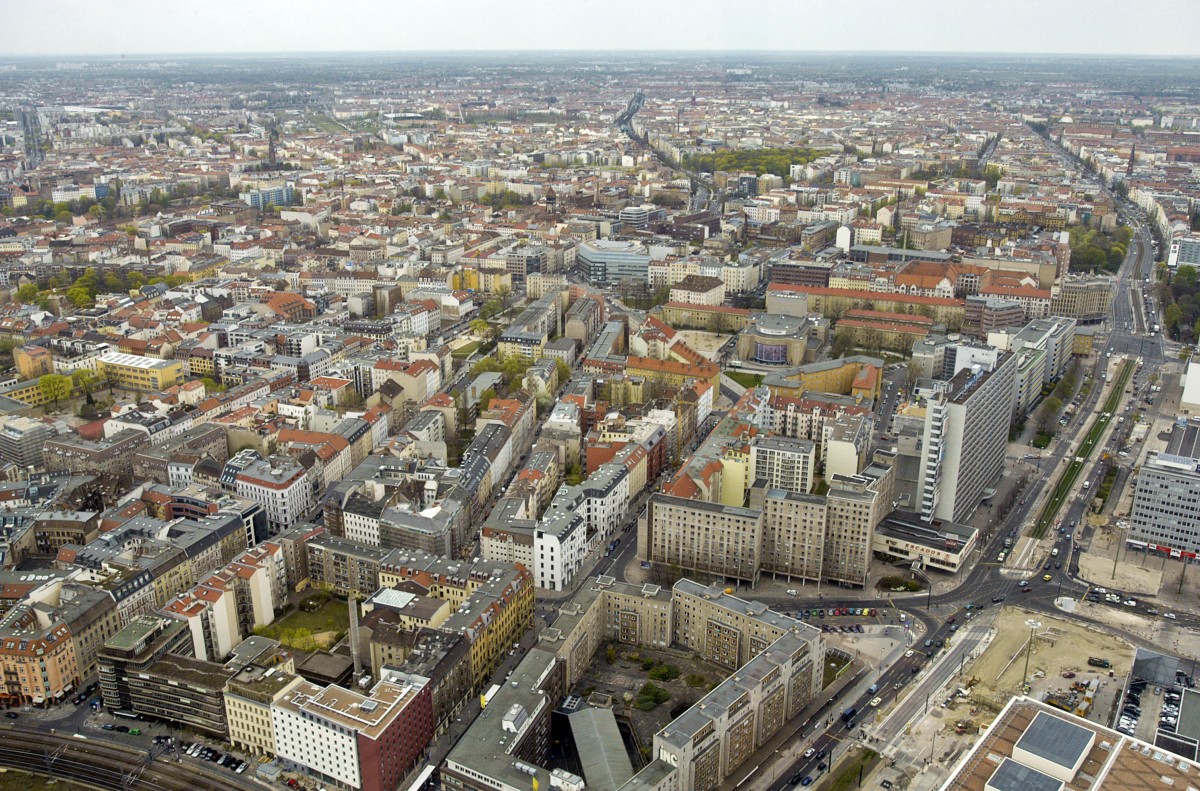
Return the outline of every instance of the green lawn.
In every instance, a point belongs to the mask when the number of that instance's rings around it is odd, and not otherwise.
[[[833,654],[827,654],[826,659],[822,688],[828,687],[836,678],[841,671],[849,664],[849,660]]]
[[[1049,433],[1039,433],[1031,443],[1033,447],[1040,449],[1046,449],[1052,441],[1054,435]]]
[[[835,775],[828,787],[832,791],[846,791],[852,788],[858,788],[860,776],[864,777],[870,772],[873,765],[878,758],[878,753],[869,749],[862,749]]]
[[[467,358],[476,351],[483,345],[482,341],[473,341],[457,348],[452,351],[452,357],[459,358]]]
[[[1058,512],[1078,478],[1109,423],[1135,367],[1134,361],[1126,360],[1116,378],[1109,395],[1102,406],[1102,414],[1095,418],[1076,456],[1061,475],[1032,532],[1034,538],[1042,538],[1056,517]]]
[[[279,640],[289,647],[299,650],[314,650],[312,636],[318,634],[332,632],[339,638],[349,629],[349,616],[347,603],[343,600],[329,596],[327,601],[312,613],[298,609],[267,626],[254,629],[256,634]]]
[[[745,388],[750,388],[758,386],[764,380],[764,375],[738,371],[726,371],[725,375]]]

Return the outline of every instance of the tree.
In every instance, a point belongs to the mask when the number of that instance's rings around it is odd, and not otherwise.
[[[500,302],[503,307],[503,310],[507,310],[513,295],[512,288],[506,284],[501,284],[496,289],[494,293],[495,296]]]
[[[38,301],[39,291],[36,285],[32,283],[27,283],[20,286],[16,293],[16,300],[24,304],[34,304]]]
[[[69,377],[58,374],[46,374],[39,379],[38,386],[44,398],[53,402],[56,408],[60,399],[70,396],[71,391],[71,381]]]
[[[66,296],[73,306],[77,308],[84,308],[91,307],[94,303],[93,297],[86,288],[77,286],[69,289]]]
[[[200,381],[206,387],[206,393],[219,393],[225,391],[227,388],[210,377],[202,377]]]
[[[89,369],[78,369],[71,374],[74,386],[83,392],[86,396],[90,397],[94,385],[99,381],[97,375]]]
[[[491,325],[488,321],[478,318],[471,321],[469,325],[472,332],[481,338],[485,338],[491,329]]]

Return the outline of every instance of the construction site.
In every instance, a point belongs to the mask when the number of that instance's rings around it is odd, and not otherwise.
[[[1041,613],[1036,614],[1013,607],[1007,607],[999,614],[992,643],[967,670],[973,705],[998,712],[1010,697],[1024,693],[1080,716],[1106,723],[1113,704],[1132,666],[1134,647],[1121,639],[1079,623]]]

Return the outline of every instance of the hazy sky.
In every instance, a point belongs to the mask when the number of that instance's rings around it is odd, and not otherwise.
[[[0,41],[0,55],[34,55],[257,52],[626,49],[649,50],[847,50],[1200,55],[1200,0],[720,0],[178,0],[53,0],[49,2],[0,1],[0,16],[9,32]]]

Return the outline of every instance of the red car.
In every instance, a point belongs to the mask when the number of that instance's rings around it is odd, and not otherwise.
[[[1068,671],[1068,672],[1063,672],[1062,677],[1066,679],[1071,679],[1073,678],[1077,675],[1073,672]]]

